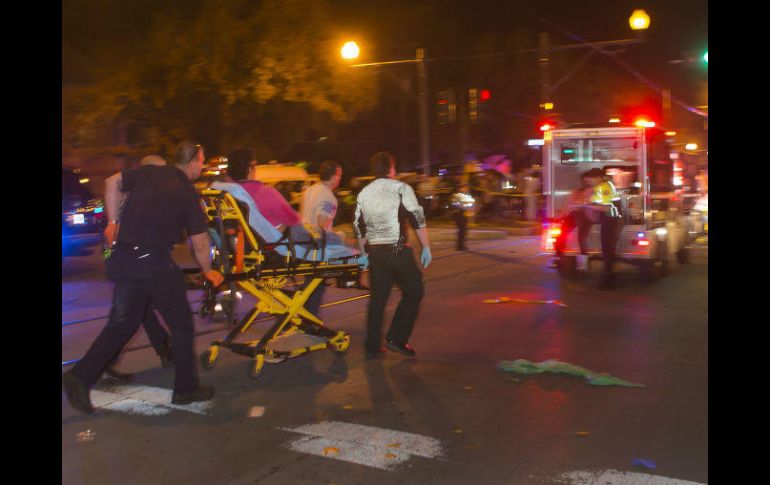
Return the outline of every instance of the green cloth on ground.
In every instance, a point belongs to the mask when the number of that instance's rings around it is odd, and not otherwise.
[[[631,382],[621,379],[605,373],[597,373],[581,367],[571,364],[554,360],[547,360],[540,363],[531,362],[524,359],[519,359],[514,361],[501,361],[497,364],[499,369],[506,372],[512,372],[520,374],[539,374],[549,372],[566,374],[585,378],[587,383],[592,385],[607,386],[616,385],[630,387],[644,387],[644,385]]]

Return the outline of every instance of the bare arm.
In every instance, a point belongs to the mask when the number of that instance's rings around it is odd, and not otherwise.
[[[210,245],[209,237],[207,233],[200,233],[190,237],[193,254],[201,269],[202,273],[207,274],[211,269],[209,257]]]
[[[105,180],[105,208],[108,221],[117,221],[119,217],[119,213],[122,197],[122,175],[120,171]]]
[[[415,231],[420,241],[421,245],[424,249],[426,247],[430,247],[428,236],[427,227],[421,227],[423,228],[415,229]]]

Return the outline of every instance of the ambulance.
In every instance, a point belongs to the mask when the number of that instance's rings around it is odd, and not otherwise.
[[[623,225],[617,244],[616,253],[618,260],[638,266],[644,279],[654,279],[667,273],[672,262],[688,263],[689,259],[689,247],[693,239],[688,222],[688,214],[676,193],[673,165],[670,155],[670,145],[663,131],[649,121],[631,125],[579,126],[545,129],[543,149],[543,189],[546,205],[546,216],[542,233],[542,249],[546,252],[554,252],[554,242],[561,233],[565,207],[573,190],[580,187],[580,174],[594,168],[602,168],[611,179],[619,193]],[[561,274],[574,271],[579,250],[576,228],[570,234],[559,265]],[[600,224],[593,224],[588,239],[589,260],[601,260]]]

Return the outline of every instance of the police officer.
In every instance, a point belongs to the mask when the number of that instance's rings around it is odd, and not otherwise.
[[[199,385],[195,370],[193,322],[192,313],[187,300],[183,274],[171,258],[171,251],[183,229],[190,235],[195,257],[206,278],[216,286],[222,283],[223,276],[210,268],[207,223],[198,195],[190,182],[199,177],[205,159],[202,146],[184,141],[177,149],[175,166],[146,165],[134,170],[127,170],[107,184],[105,199],[115,199],[121,189],[130,193],[121,216],[121,225],[116,244],[106,264],[108,277],[114,282],[113,301],[109,321],[81,360],[63,376],[63,384],[70,404],[79,411],[90,414],[94,413],[89,390],[107,366],[138,329],[147,305],[151,300],[170,327],[175,369],[175,379],[172,404],[186,404],[210,399],[214,393],[214,387]]]
[[[161,325],[155,315],[154,308],[151,303],[147,308],[142,319],[142,324],[151,344],[160,358],[162,367],[167,368],[173,366],[173,358],[170,346],[170,337],[166,331]],[[122,197],[117,200],[111,197],[105,200],[105,210],[109,222],[104,231],[105,246],[108,254],[113,248],[119,224],[120,214],[128,194],[122,191]],[[134,378],[133,374],[121,372],[116,367],[120,357],[119,353],[106,368],[104,374],[110,379],[117,381],[132,381]],[[154,165],[163,166],[167,165],[166,160],[157,155],[149,155],[140,160],[139,165]],[[108,179],[107,184],[113,183],[113,177],[121,177],[120,171]],[[134,168],[129,164],[127,168]]]
[[[587,208],[598,214],[604,271],[602,281],[599,287],[600,290],[610,290],[615,288],[615,276],[613,269],[618,238],[623,225],[621,210],[620,197],[614,185],[600,168],[595,168],[588,171],[586,175],[591,180],[590,184],[594,187],[589,199],[590,204]]]
[[[405,244],[406,237],[400,214],[412,224],[422,245],[421,264],[426,269],[432,258],[428,239],[426,223],[423,210],[410,186],[396,179],[395,159],[389,152],[381,151],[372,156],[371,163],[375,178],[358,195],[354,221],[354,228],[362,254],[366,255],[371,266],[371,296],[368,308],[367,333],[365,348],[368,360],[382,355],[381,336],[385,306],[394,283],[402,290],[402,297],[386,335],[386,348],[408,356],[415,356],[415,350],[408,344],[424,292],[422,272],[417,265],[411,248]]]
[[[450,200],[450,206],[458,229],[457,236],[457,251],[467,251],[468,249],[465,243],[468,221],[469,217],[473,215],[475,201],[470,192],[468,184],[462,184],[458,185],[457,192],[453,194]]]

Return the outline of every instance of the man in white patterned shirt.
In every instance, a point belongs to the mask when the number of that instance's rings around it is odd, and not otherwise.
[[[386,336],[386,348],[408,356],[415,356],[415,350],[407,343],[412,332],[424,291],[422,271],[418,268],[411,248],[405,244],[406,236],[402,222],[403,218],[413,226],[422,246],[421,264],[426,269],[432,259],[430,250],[424,213],[411,187],[395,178],[395,160],[389,152],[378,152],[370,159],[375,178],[358,195],[354,221],[354,228],[362,253],[368,253],[370,266],[371,296],[368,309],[367,332],[365,347],[367,360],[382,355],[381,336],[385,306],[394,283],[402,290],[402,296]]]

